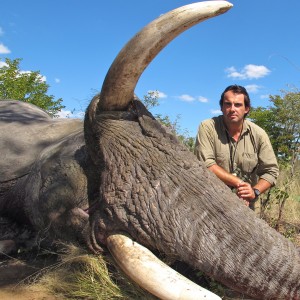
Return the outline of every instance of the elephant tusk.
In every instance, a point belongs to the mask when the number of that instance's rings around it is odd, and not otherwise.
[[[125,273],[130,278],[140,286],[152,294],[161,299],[170,300],[221,300],[220,297],[194,283],[177,272],[158,259],[151,251],[126,236],[119,234],[109,235],[107,239],[107,247],[114,258],[116,262]]]
[[[203,21],[226,12],[234,5],[226,1],[205,1],[184,6],[171,11],[161,16],[146,26],[129,41],[118,54],[111,66],[105,78],[101,92],[101,98],[98,104],[97,111],[121,110],[125,110],[130,102],[133,98],[136,85],[141,75],[145,69],[155,57],[166,45],[180,34],[191,27]]]

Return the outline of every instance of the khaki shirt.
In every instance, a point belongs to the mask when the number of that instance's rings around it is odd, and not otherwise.
[[[199,126],[197,138],[196,137],[195,153],[200,161],[203,161],[206,167],[216,164],[229,172],[250,183],[252,186],[256,184],[259,178],[263,179],[274,185],[278,176],[279,170],[276,158],[268,136],[264,130],[250,121],[245,119],[241,136],[237,142],[229,135],[224,124],[222,115],[208,120],[203,121]]]

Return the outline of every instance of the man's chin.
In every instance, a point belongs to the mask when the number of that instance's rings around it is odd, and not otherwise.
[[[236,117],[233,118],[229,117],[228,120],[230,123],[238,123],[240,120]]]

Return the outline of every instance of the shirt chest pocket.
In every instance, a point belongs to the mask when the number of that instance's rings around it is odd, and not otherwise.
[[[258,158],[256,153],[243,153],[243,160],[242,164],[243,166],[243,170],[248,173],[250,173],[254,170],[258,163]]]
[[[229,154],[222,152],[224,153],[220,152],[215,154],[216,164],[224,169],[229,172],[230,172],[230,165],[229,158]]]

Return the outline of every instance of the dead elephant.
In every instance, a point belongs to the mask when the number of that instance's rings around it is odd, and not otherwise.
[[[151,280],[158,276],[155,269],[146,260],[139,271],[149,267],[147,275],[136,275],[137,269],[131,269],[132,258],[136,257],[134,251],[142,251],[142,259],[153,256],[139,244],[151,250],[158,250],[174,257],[209,275],[233,289],[258,299],[300,299],[300,255],[295,246],[259,219],[233,195],[229,189],[210,172],[205,169],[192,154],[161,126],[134,96],[134,89],[142,72],[163,47],[183,31],[202,21],[227,11],[232,5],[225,1],[210,1],[184,6],[161,16],[143,29],[123,48],[108,71],[100,94],[93,99],[86,112],[84,126],[80,120],[55,120],[36,107],[16,101],[0,101],[1,168],[0,209],[2,214],[32,226],[38,230],[46,230],[53,238],[81,241],[95,252],[108,247],[122,267],[137,281],[151,292],[164,299],[197,299],[214,296],[197,287],[193,290],[184,283],[181,287],[176,276],[176,284],[170,287],[153,285]],[[169,269],[163,280],[169,277]]]

